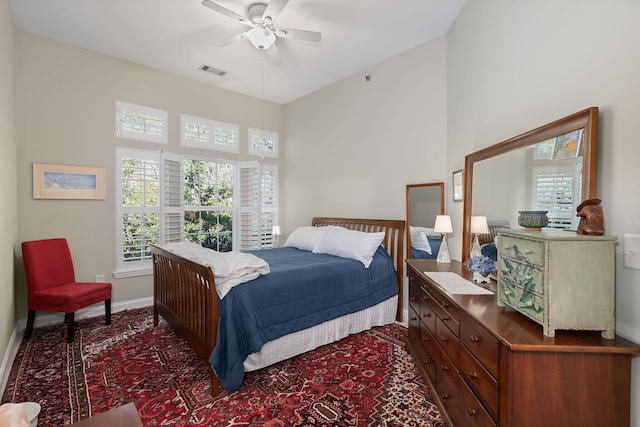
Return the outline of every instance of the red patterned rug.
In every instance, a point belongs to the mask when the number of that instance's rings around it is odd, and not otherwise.
[[[210,396],[208,369],[206,364],[182,341],[163,320],[158,328],[153,327],[151,307],[114,313],[111,326],[104,326],[104,316],[77,322],[76,343],[66,344],[64,324],[35,329],[31,339],[22,342],[12,368],[2,402],[36,401],[42,405],[39,426],[62,426],[130,402],[135,402],[144,425],[180,426],[193,425],[230,426],[445,426],[404,345],[407,329],[397,325],[375,328],[255,372],[247,373],[242,388],[233,394],[224,390],[215,398]]]

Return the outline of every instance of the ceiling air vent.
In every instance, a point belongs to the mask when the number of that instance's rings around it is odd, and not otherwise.
[[[221,77],[226,76],[227,72],[207,65],[203,65],[198,68],[201,70]]]

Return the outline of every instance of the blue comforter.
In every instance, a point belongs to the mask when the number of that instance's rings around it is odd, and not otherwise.
[[[411,247],[411,259],[436,259],[438,254],[441,242],[440,237],[429,237],[428,239],[429,245],[431,249],[431,254],[425,251],[414,248],[416,247]]]
[[[219,320],[216,346],[209,360],[222,384],[228,391],[236,391],[244,379],[244,361],[249,354],[260,350],[265,343],[290,333],[298,331],[344,315],[370,307],[399,293],[393,261],[381,246],[377,251],[369,268],[365,269],[361,262],[329,255],[317,254],[288,247],[250,252],[268,262],[271,270],[269,274],[236,286],[219,303]]]

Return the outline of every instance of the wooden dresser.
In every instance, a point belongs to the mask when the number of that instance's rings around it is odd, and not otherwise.
[[[631,358],[640,352],[640,346],[624,338],[604,339],[595,331],[556,331],[555,337],[546,337],[541,326],[509,307],[498,307],[495,281],[486,286],[494,295],[451,295],[427,276],[425,272],[454,272],[471,281],[472,274],[460,263],[439,264],[434,260],[408,260],[409,287],[409,336],[407,345],[449,426],[508,426],[512,427],[567,426],[630,426]]]

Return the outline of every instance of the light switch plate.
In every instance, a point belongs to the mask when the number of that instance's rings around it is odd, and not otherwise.
[[[640,235],[634,234],[630,234],[624,233],[624,267],[633,269],[640,270]]]

